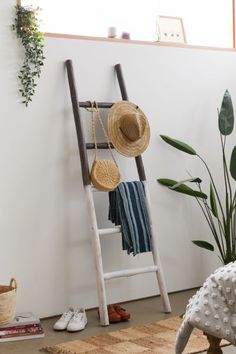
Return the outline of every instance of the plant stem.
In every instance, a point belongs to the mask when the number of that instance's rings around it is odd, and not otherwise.
[[[206,212],[201,204],[201,203],[198,198],[195,197],[195,198],[197,201],[202,211],[209,226],[214,236],[214,232],[210,221]]]
[[[230,226],[231,234],[231,242],[232,252],[235,253],[235,245],[234,230],[234,218],[232,216],[233,216],[233,212],[231,215],[232,215],[231,217],[231,228]]]
[[[208,214],[210,222],[211,222],[212,227],[214,231],[214,237],[217,244],[217,245],[222,257],[223,257],[223,251],[221,247],[223,246],[220,243],[216,229],[212,217],[209,206],[205,200],[204,199],[204,204]]]
[[[211,225],[213,231],[212,232],[217,245],[222,257],[224,258],[225,252],[223,252],[224,246],[224,244],[222,236],[221,234],[221,244],[219,238],[218,239],[218,234],[215,227],[214,221],[212,217],[212,213],[210,208],[206,200],[203,200],[203,204],[204,204],[207,215],[208,215],[208,219]],[[202,192],[201,186],[202,185],[198,184],[198,187],[201,192]]]
[[[206,168],[210,177],[212,184],[213,187],[216,194],[217,198],[220,208],[222,215],[224,227],[226,226],[226,221],[222,205],[219,197],[218,192],[215,185],[211,172],[207,164],[204,160],[200,155],[196,154],[197,157],[202,161]]]
[[[225,255],[225,254],[222,249],[221,245],[218,238],[217,232],[215,228],[215,226],[210,213],[209,210],[210,209],[206,201],[203,201],[203,202],[205,209],[204,211],[204,209],[200,202],[198,198],[195,198],[197,201],[203,213],[208,224],[210,228],[216,243],[222,258],[224,261]],[[222,246],[224,247],[223,243],[222,241]],[[201,191],[200,185],[199,188]]]
[[[232,237],[233,245],[233,249],[234,255],[236,250],[235,247],[235,243],[236,239],[235,241],[236,226],[236,213],[234,208],[233,226],[232,229]]]
[[[225,194],[226,198],[225,199],[226,215],[228,215],[229,204],[228,201],[228,188],[227,184],[226,169],[224,155],[225,140],[223,144],[223,141],[221,133],[220,135],[221,145],[222,149],[223,161],[223,168],[224,178],[225,190]]]
[[[226,214],[226,219],[225,236],[227,253],[226,257],[227,259],[232,258],[232,252],[234,248],[235,250],[235,242],[233,239],[233,225],[232,214],[233,210],[232,209],[233,203],[232,190],[230,182],[229,174],[226,159],[225,153],[226,141],[226,136],[224,136],[224,141],[222,135],[223,134],[220,134],[221,146],[222,149],[223,163],[224,180],[225,184],[225,192]],[[218,112],[218,117],[219,115],[219,110]],[[228,196],[228,192],[229,190],[229,194]]]
[[[219,250],[221,254],[223,262],[221,263],[224,263],[225,253],[225,249],[223,237],[222,233],[224,232],[222,224],[219,218],[217,217],[219,232],[220,236],[220,240],[219,240],[217,231],[216,230],[213,219],[211,214],[212,212],[211,208],[209,206],[206,202],[203,202],[206,210],[205,212],[204,209],[201,204],[197,197],[196,199],[205,217],[212,232],[214,238],[217,244]],[[200,183],[196,183],[197,186],[200,192],[202,192],[202,189]],[[191,178],[192,176],[188,170],[187,172]]]
[[[217,218],[219,231],[221,242],[224,255],[225,253],[225,245],[223,240],[223,236],[224,232],[223,227],[220,220],[218,219],[220,218]]]
[[[226,159],[225,153],[226,139],[226,135],[223,142],[222,136],[220,133],[221,143],[222,150],[223,156],[223,166],[225,181],[226,189],[226,193],[228,192],[227,187],[227,183],[228,185],[230,197],[230,204],[232,205],[233,202],[232,197],[232,190],[230,182],[229,174]]]

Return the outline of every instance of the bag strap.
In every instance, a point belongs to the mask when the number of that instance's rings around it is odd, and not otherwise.
[[[94,117],[95,108],[94,107],[94,103],[90,101],[89,102],[91,106],[92,107],[85,110],[88,110],[91,114],[92,128],[92,132],[93,140],[95,147],[95,160],[97,160],[97,146],[96,133],[95,118],[97,117]]]
[[[91,108],[86,109],[91,112],[92,127],[92,131],[93,139],[95,147],[95,160],[97,160],[97,152],[98,152],[96,136],[96,120],[97,118],[102,128],[104,134],[107,141],[108,147],[113,160],[117,167],[118,167],[114,156],[112,151],[107,132],[102,121],[100,110],[99,110],[97,102],[94,101],[94,102],[89,101],[91,106]],[[93,114],[96,113],[96,115]]]

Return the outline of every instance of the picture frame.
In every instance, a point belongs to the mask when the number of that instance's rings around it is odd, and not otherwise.
[[[161,42],[168,42],[186,44],[187,42],[182,18],[180,17],[162,16],[158,16],[157,23],[157,33],[158,37]]]

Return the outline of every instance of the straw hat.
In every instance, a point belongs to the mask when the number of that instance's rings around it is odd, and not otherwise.
[[[136,104],[126,101],[120,101],[113,105],[109,112],[108,119],[108,132],[109,138],[116,150],[124,156],[133,157],[140,155],[144,152],[147,147],[149,143],[150,137],[150,129],[148,121],[145,115],[142,111]]]

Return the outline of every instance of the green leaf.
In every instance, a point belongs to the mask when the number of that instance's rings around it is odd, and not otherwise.
[[[210,201],[211,209],[213,214],[217,219],[218,215],[216,200],[214,190],[212,186],[212,184],[210,184]]]
[[[200,184],[202,181],[201,179],[197,177],[198,178],[192,178],[184,180],[179,181],[178,183],[171,187],[169,188],[172,189],[173,189],[177,187],[182,184],[187,182],[196,183]]]
[[[194,190],[188,186],[184,184],[180,184],[176,181],[171,179],[162,178],[157,180],[161,185],[168,187],[172,190],[184,194],[198,198],[207,199],[207,195],[206,194],[199,191]]]
[[[236,145],[233,149],[231,156],[230,165],[230,172],[233,179],[236,180]]]
[[[180,150],[191,155],[195,155],[197,154],[196,152],[192,147],[185,143],[175,139],[173,139],[169,137],[164,135],[160,135],[160,136],[165,142],[179,150]]]
[[[23,98],[23,103],[27,106],[35,92],[34,88],[36,85],[34,80],[34,76],[40,77],[41,71],[41,67],[45,58],[43,53],[44,47],[44,37],[43,33],[39,31],[39,23],[37,17],[38,13],[38,9],[34,9],[33,7],[26,7],[19,5],[15,6],[16,14],[12,28],[16,30],[17,37],[21,39],[21,42],[24,49],[25,54],[19,76],[20,84],[20,93]],[[32,74],[35,72],[37,74]]]
[[[231,97],[227,89],[224,94],[220,111],[219,115],[218,126],[219,124],[219,129],[222,135],[228,135],[232,133],[234,125],[234,112]]]
[[[214,251],[214,246],[208,242],[199,240],[193,240],[192,242],[199,247],[212,251]]]

